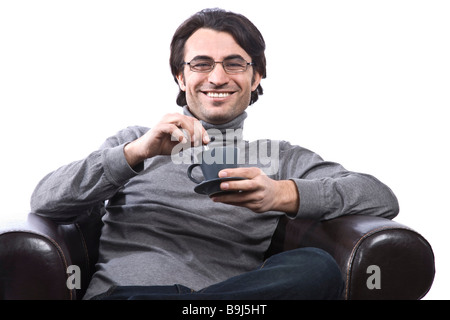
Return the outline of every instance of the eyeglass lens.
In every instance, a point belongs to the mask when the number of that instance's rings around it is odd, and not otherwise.
[[[227,72],[233,73],[246,71],[248,63],[244,59],[240,58],[228,58],[230,59],[225,59],[222,63],[225,70]],[[196,59],[192,60],[189,64],[192,70],[198,72],[208,72],[214,69],[216,62],[212,59],[204,58]]]

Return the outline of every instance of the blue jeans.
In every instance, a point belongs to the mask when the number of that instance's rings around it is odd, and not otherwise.
[[[301,248],[274,255],[267,259],[260,268],[231,278],[197,291],[178,284],[169,286],[116,286],[104,293],[93,298],[104,300],[238,300],[322,300],[341,299],[344,283],[339,267],[333,258],[323,250],[315,248]]]

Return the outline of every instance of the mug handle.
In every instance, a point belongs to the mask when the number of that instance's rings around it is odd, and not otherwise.
[[[199,181],[193,177],[192,176],[192,171],[196,166],[200,166],[200,165],[198,162],[197,164],[193,164],[188,167],[187,174],[191,181],[192,181],[197,184],[203,183],[201,182],[203,181]]]

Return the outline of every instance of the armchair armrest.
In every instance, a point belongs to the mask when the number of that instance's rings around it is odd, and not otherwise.
[[[359,215],[342,217],[326,221],[316,221],[299,219],[295,220],[283,218],[280,222],[270,249],[271,253],[302,247],[318,247],[328,252],[334,257],[341,269],[345,282],[344,299],[421,299],[429,290],[434,279],[435,270],[434,255],[431,246],[419,233],[394,221],[383,218]]]
[[[16,300],[33,299],[80,299],[87,288],[98,253],[98,241],[101,221],[91,222],[84,222],[67,225],[60,225],[46,218],[30,213],[25,221],[13,221],[6,225],[2,225],[0,229],[0,299]],[[71,273],[67,273],[70,265],[76,265],[80,268],[81,284],[81,289],[69,289],[66,282]],[[90,237],[90,233],[98,234]]]
[[[269,249],[267,255],[300,247],[319,247],[330,253],[338,263],[346,283],[344,299],[420,299],[429,291],[434,278],[434,255],[429,243],[419,234],[413,230],[396,222],[382,218],[363,216],[346,216],[323,222],[300,219],[292,220],[286,217],[281,218]],[[98,242],[102,224],[101,219],[89,219],[68,225],[59,225],[50,220],[30,213],[27,221],[0,226],[0,299],[79,299],[83,296],[92,275],[98,256]],[[81,271],[81,289],[68,289],[66,282],[68,277],[67,268],[71,265],[77,265]],[[378,268],[378,288],[371,288],[368,284],[371,280],[372,265]]]

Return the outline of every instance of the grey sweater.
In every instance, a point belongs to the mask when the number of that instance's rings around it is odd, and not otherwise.
[[[75,221],[80,213],[91,214],[102,214],[104,223],[101,236],[99,258],[95,273],[84,298],[88,299],[107,290],[111,285],[164,285],[181,284],[197,290],[260,266],[282,212],[255,213],[248,209],[213,202],[209,197],[194,192],[195,184],[186,175],[187,169],[199,148],[182,150],[175,156],[158,156],[147,160],[132,169],[126,162],[123,151],[125,145],[141,136],[150,129],[142,127],[129,127],[106,140],[102,147],[85,158],[62,167],[43,178],[32,195],[31,206],[33,211],[61,223]],[[239,146],[242,166],[260,166],[271,178],[279,180],[290,179],[296,183],[300,197],[300,205],[297,214],[291,218],[304,217],[322,220],[350,214],[363,214],[393,218],[398,212],[398,202],[390,189],[372,176],[348,171],[339,164],[322,160],[317,154],[284,141],[259,140],[251,143],[242,139],[242,127],[247,113],[244,113],[226,125],[215,126],[201,122],[210,135],[217,137],[213,144],[227,144],[234,143]],[[191,116],[188,109],[184,107],[184,113]]]

